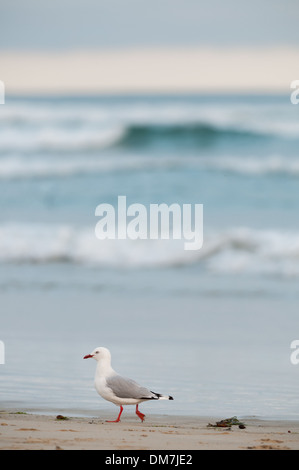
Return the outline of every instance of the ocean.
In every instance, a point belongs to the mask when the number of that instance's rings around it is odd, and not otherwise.
[[[233,415],[299,419],[299,365],[290,363],[291,342],[299,337],[299,221],[299,106],[292,105],[289,96],[196,95],[178,96],[152,96],[18,97],[9,95],[0,107],[0,339],[5,347],[5,364],[0,364],[0,408],[101,417],[102,410],[117,414],[117,409],[97,396],[93,386],[95,362],[81,360],[98,345],[110,348],[115,369],[158,392],[173,395],[174,402],[145,403],[141,409],[146,414],[154,413],[228,417]],[[187,251],[178,240],[99,240],[95,235],[95,208],[102,203],[117,205],[118,196],[126,196],[128,204],[203,204],[203,247],[199,250]]]

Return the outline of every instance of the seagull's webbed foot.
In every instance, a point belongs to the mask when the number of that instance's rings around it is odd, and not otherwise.
[[[113,423],[120,422],[120,417],[123,411],[123,407],[121,405],[120,407],[120,411],[118,416],[117,419],[112,421],[106,420],[106,422]]]
[[[136,413],[143,423],[145,416],[145,414],[141,413],[138,408],[138,403],[136,406]]]

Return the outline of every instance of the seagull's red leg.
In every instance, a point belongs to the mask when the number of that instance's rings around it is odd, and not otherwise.
[[[108,422],[112,422],[110,423],[115,422],[120,422],[120,417],[123,411],[123,408],[124,407],[120,406],[120,411],[118,416],[116,420],[112,421],[105,421]]]
[[[143,423],[145,416],[145,415],[139,411],[138,407],[138,403],[136,406],[136,413]]]

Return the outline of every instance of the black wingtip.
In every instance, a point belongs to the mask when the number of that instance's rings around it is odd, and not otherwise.
[[[151,393],[152,393],[156,396],[154,397],[150,397],[153,399],[160,399],[158,398],[163,397],[165,399],[174,400],[172,396],[168,396],[164,395],[151,391]]]

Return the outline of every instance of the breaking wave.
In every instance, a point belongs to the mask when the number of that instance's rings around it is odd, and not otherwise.
[[[72,104],[64,102],[45,102],[9,103],[1,108],[0,118],[1,126],[0,139],[2,152],[21,150],[25,152],[50,151],[69,151],[99,149],[106,147],[131,147],[154,145],[165,141],[176,145],[180,144],[198,146],[232,137],[246,141],[252,139],[286,138],[298,140],[299,132],[299,122],[292,114],[281,118],[282,110],[281,105],[270,106],[264,103],[259,109],[248,104],[236,105],[206,104],[198,102],[170,103],[166,101],[156,104],[149,101],[128,103],[122,102],[96,102],[87,104],[76,100]]]
[[[274,230],[259,230],[242,227],[238,227],[222,231],[206,231],[202,249],[195,251],[184,251],[184,240],[98,240],[95,236],[93,227],[78,228],[65,225],[19,224],[5,224],[0,227],[0,263],[70,263],[103,268],[159,268],[197,265],[211,272],[232,274],[237,273],[275,275],[286,277],[299,276],[299,233]]]
[[[118,147],[131,149],[141,147],[145,148],[149,146],[160,145],[166,142],[174,146],[191,146],[195,148],[200,148],[208,144],[219,141],[220,139],[235,138],[246,140],[251,139],[263,139],[275,137],[275,133],[270,131],[261,131],[239,127],[220,127],[216,125],[205,123],[165,125],[120,125],[91,127],[67,128],[41,128],[37,129],[17,128],[1,129],[1,153],[18,151],[27,152],[51,152],[56,151],[71,152],[99,150],[103,148]],[[299,131],[298,127],[298,133],[293,135],[293,139],[298,139]]]

